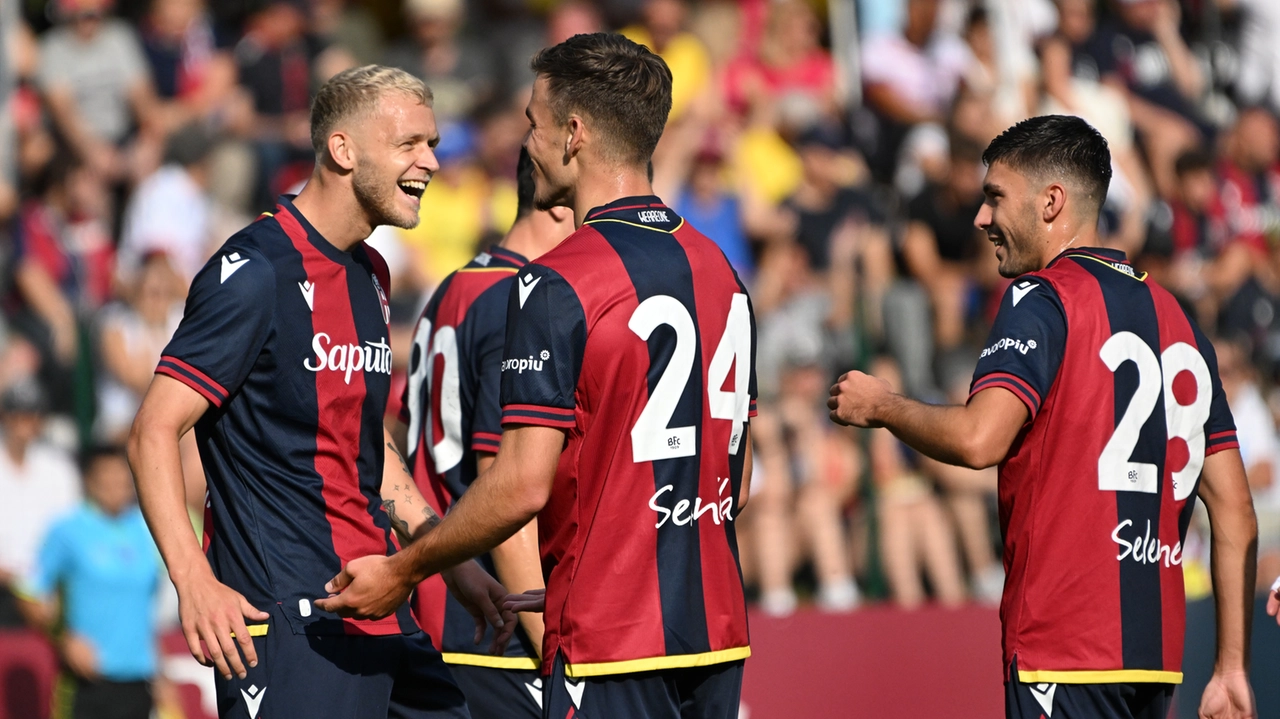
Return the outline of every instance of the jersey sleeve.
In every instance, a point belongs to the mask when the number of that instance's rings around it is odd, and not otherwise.
[[[1065,313],[1060,300],[1050,283],[1033,276],[1015,281],[1006,292],[985,347],[980,354],[969,396],[993,387],[1001,387],[1013,393],[1027,406],[1031,419],[1035,418],[1056,377],[1064,354],[1067,333]]]
[[[506,311],[509,283],[503,281],[483,292],[471,308],[469,320],[476,322],[480,330],[473,339],[474,344],[467,356],[472,358],[471,372],[476,386],[472,425],[471,450],[479,452],[497,453],[502,431],[502,408],[500,400],[504,354]]]
[[[1205,457],[1229,449],[1239,449],[1239,441],[1233,415],[1230,409],[1221,383],[1216,353],[1211,342],[1196,327],[1195,334],[1197,343],[1209,369],[1211,381],[1211,398],[1209,416],[1205,426]]]
[[[549,268],[534,264],[525,268],[517,276],[508,298],[505,351],[500,368],[502,380],[501,385],[502,423],[549,426],[567,429],[575,427],[575,392],[585,350],[587,331],[584,309],[573,287],[557,273]]]
[[[275,300],[275,274],[270,263],[254,251],[223,248],[193,280],[180,325],[163,353],[156,372],[177,379],[201,394],[215,407],[221,407],[242,384],[256,361],[271,331]]]

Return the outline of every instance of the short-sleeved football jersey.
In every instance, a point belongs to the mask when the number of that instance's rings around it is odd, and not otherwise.
[[[988,343],[980,356],[971,392],[1002,386],[1025,403],[1031,415],[999,469],[999,503],[1007,578],[1001,610],[1005,667],[1016,659],[1019,681],[1057,683],[1180,682],[1185,618],[1182,549],[1205,456],[1236,446],[1234,424],[1219,381],[1213,347],[1168,292],[1131,268],[1120,251],[1084,248],[1067,250],[1044,269],[1016,279],[1005,294]]]
[[[206,555],[217,577],[262,610],[279,603],[295,632],[377,634],[417,632],[407,604],[391,616],[375,621],[344,620],[316,608],[311,601],[325,595],[324,586],[350,559],[394,552],[389,518],[381,507],[380,487],[384,456],[382,419],[390,389],[388,270],[375,251],[361,244],[343,253],[316,232],[286,196],[273,215],[265,215],[229,239],[193,280],[182,321],[155,371],[185,383],[205,397],[211,406],[194,428],[210,492],[205,525]]]
[[[746,611],[733,527],[746,450],[743,439],[756,392],[754,373],[755,327],[748,295],[721,251],[655,197],[629,197],[589,212],[582,227],[556,248],[520,271],[510,295],[501,393],[504,425],[541,425],[565,429],[566,439],[549,501],[539,516],[541,554],[547,583],[543,672],[562,655],[568,676],[616,674],[735,661],[749,656]]]
[[[477,477],[477,452],[497,453],[501,434],[499,397],[508,296],[517,272],[528,262],[523,255],[495,246],[446,278],[436,290],[415,327],[409,379],[404,394],[400,419],[408,425],[408,461],[419,489],[442,517]],[[434,640],[446,662],[509,669],[537,669],[537,653],[521,627],[501,658],[487,653],[491,635],[478,645],[474,643],[475,620],[446,589],[438,574],[420,584],[414,599],[415,618]],[[488,554],[477,558],[491,575],[497,573]]]

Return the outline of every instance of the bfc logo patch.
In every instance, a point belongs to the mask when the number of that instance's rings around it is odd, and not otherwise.
[[[370,274],[379,299],[380,304],[385,325],[390,325],[390,310],[388,297],[385,292],[376,276],[377,275]]]

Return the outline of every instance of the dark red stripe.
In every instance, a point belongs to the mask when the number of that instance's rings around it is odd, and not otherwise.
[[[1021,387],[1014,383],[1008,381],[1004,378],[992,378],[994,379],[980,381],[974,388],[970,395],[970,398],[979,392],[989,388],[998,387],[1006,389],[1012,392],[1027,406],[1032,418],[1038,413],[1038,406],[1034,401]]]
[[[204,387],[197,381],[187,376],[178,370],[162,365],[156,368],[155,373],[164,375],[175,379],[190,387],[202,395],[214,406],[220,408],[222,405],[222,399],[213,394],[212,392]]]
[[[593,219],[602,215],[617,212],[628,210],[634,210],[656,208],[666,208],[666,205],[660,204],[654,204],[627,206],[604,209],[592,215],[588,216],[587,220]]]
[[[1237,441],[1226,442],[1226,443],[1211,445],[1206,449],[1206,456],[1230,449],[1238,449],[1239,445]]]
[[[213,389],[225,397],[229,394],[226,389],[198,369],[175,357],[169,356],[162,356],[161,360],[169,362],[182,369],[189,372],[195,377],[206,383]]]
[[[495,444],[500,442],[501,438],[500,434],[484,432],[473,432],[473,440],[479,441],[481,440],[493,442]]]
[[[315,373],[317,408],[315,470],[322,482],[321,492],[334,550],[340,565],[365,555],[384,555],[388,553],[387,536],[374,522],[369,510],[369,499],[362,493],[357,469],[361,437],[362,412],[365,395],[364,372],[352,372],[348,386],[343,372],[323,370]],[[283,207],[275,216],[301,256],[306,274],[310,281],[332,288],[329,292],[317,292],[314,299],[313,323],[322,322],[334,345],[361,344],[350,301],[345,267],[327,258],[311,243],[299,222]],[[377,622],[344,620],[344,627],[348,634],[383,634],[399,632],[399,622],[395,614]]]
[[[504,412],[502,418],[503,424],[524,424],[546,426],[560,428],[572,428],[576,427],[576,421],[570,420],[557,419],[543,415],[531,413],[515,412]]]
[[[1225,437],[1235,437],[1237,433],[1236,430],[1229,430],[1215,433],[1209,435],[1208,438],[1211,442],[1217,439]]]
[[[482,440],[473,440],[471,447],[473,451],[489,452],[496,453],[500,447],[499,443]]]

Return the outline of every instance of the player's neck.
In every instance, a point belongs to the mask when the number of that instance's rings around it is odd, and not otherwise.
[[[574,227],[581,227],[586,218],[586,214],[593,208],[608,204],[624,197],[652,195],[653,189],[644,168],[620,167],[616,165],[609,165],[596,168],[584,169],[577,182],[574,204]]]
[[[341,251],[346,252],[369,237],[373,229],[350,187],[345,187],[316,173],[308,182],[292,202],[296,208],[325,240]]]
[[[534,260],[554,248],[566,237],[573,232],[574,227],[565,227],[566,223],[557,222],[545,212],[537,211],[518,219],[498,246],[518,254],[529,260]]]
[[[1095,247],[1101,245],[1095,228],[1076,227],[1078,228],[1063,228],[1064,231],[1055,235],[1051,235],[1045,245],[1041,263],[1041,268],[1046,267],[1052,260],[1068,250],[1085,247]]]

